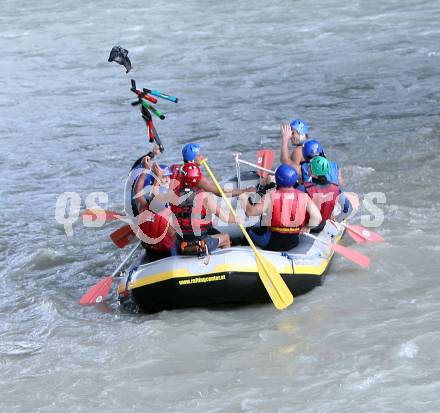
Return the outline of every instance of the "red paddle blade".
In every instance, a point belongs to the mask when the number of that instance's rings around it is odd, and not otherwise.
[[[369,268],[370,266],[370,258],[356,251],[338,244],[336,244],[332,243],[331,245],[335,252],[336,252],[355,263],[364,268]]]
[[[80,299],[80,304],[84,306],[89,305],[93,305],[99,303],[105,299],[109,292],[112,286],[113,280],[113,276],[108,276],[99,281],[99,282],[90,288],[84,296]]]
[[[355,242],[361,244],[359,243],[364,243],[366,242],[365,238],[359,235],[358,234],[356,231],[351,231],[349,226],[348,228],[347,226],[347,231],[350,236]]]
[[[275,157],[275,151],[271,149],[262,149],[257,152],[257,165],[264,168],[268,169],[272,169],[273,162]],[[257,173],[260,177],[265,178],[267,177],[268,173],[264,171],[258,170]]]
[[[114,221],[120,218],[123,215],[113,211],[109,211],[97,209],[85,209],[83,213],[82,214],[83,217],[86,217],[92,221],[94,221],[98,219],[99,218],[103,219],[108,222]]]
[[[351,235],[356,234],[357,237],[361,238],[365,241],[380,243],[385,241],[383,237],[376,233],[364,227],[355,225],[349,225],[347,228],[350,234]]]
[[[130,225],[127,224],[115,231],[110,235],[110,237],[114,243],[118,248],[123,248],[131,242],[135,236],[135,235],[130,226]]]

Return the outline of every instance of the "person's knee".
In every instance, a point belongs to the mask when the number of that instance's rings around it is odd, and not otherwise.
[[[220,234],[220,247],[230,247],[230,239],[229,234],[225,233],[221,233],[223,234]]]

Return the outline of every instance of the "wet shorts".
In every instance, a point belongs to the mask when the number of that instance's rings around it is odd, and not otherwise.
[[[219,244],[219,239],[214,237],[207,236],[205,239],[205,242],[208,248],[208,250],[210,253],[217,249]]]

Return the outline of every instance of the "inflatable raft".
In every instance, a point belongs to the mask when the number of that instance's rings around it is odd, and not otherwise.
[[[236,246],[229,248],[215,251],[208,257],[203,258],[183,256],[172,256],[150,262],[148,252],[139,257],[124,273],[118,287],[118,297],[121,305],[131,311],[154,312],[179,308],[238,303],[268,303],[270,299],[259,277],[255,255],[249,246]],[[278,252],[259,250],[266,260],[270,261],[280,274],[294,296],[303,294],[322,284],[334,253],[330,245],[302,236],[299,245],[290,251]],[[342,225],[329,222],[318,235],[319,240],[330,242],[338,242],[343,235],[345,229]],[[259,183],[259,176],[254,172],[246,172],[224,181],[235,188],[246,188]],[[217,230],[228,233],[235,238],[241,235],[240,229],[235,225],[230,225],[217,221],[215,226]],[[126,212],[131,208],[132,187],[134,180],[132,177],[127,180],[125,202]],[[255,225],[259,218],[255,218],[244,224],[245,226]]]
[[[262,303],[271,301],[259,277],[254,253],[250,247],[239,246],[216,251],[211,254],[208,260],[195,257],[179,256],[170,257],[148,263],[148,255],[141,258],[127,270],[118,287],[118,295],[121,305],[135,311],[154,312],[179,308],[230,303]],[[265,259],[271,262],[280,274],[294,296],[303,294],[322,284],[333,255],[333,249],[318,241],[303,237],[298,247],[286,252],[275,252],[260,250]],[[318,236],[322,240],[335,242],[341,238],[345,229],[341,226],[328,223]]]

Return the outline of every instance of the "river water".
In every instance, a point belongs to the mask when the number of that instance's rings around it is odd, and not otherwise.
[[[440,288],[438,284],[440,199],[436,186],[440,169],[438,145],[440,133],[440,1],[286,1],[152,1],[97,2],[0,0],[0,44],[3,55],[0,82],[0,411],[5,412],[113,412],[128,411],[212,413],[261,412],[440,412]],[[384,222],[375,230],[385,237],[388,244],[356,246],[348,238],[344,242],[372,258],[372,269],[363,271],[341,257],[335,258],[324,286],[296,299],[294,305],[279,313],[270,305],[163,312],[151,316],[121,313],[114,302],[103,308],[81,308],[77,302],[90,285],[111,272],[127,251],[116,250],[107,236],[118,226],[86,228],[76,221],[71,238],[55,220],[55,206],[60,193],[77,192],[83,204],[90,192],[107,192],[109,209],[122,209],[124,181],[131,163],[149,149],[139,111],[131,107],[130,77],[141,85],[180,97],[178,105],[162,100],[158,107],[168,115],[165,121],[154,121],[166,148],[162,161],[177,162],[182,143],[199,141],[218,175],[230,174],[234,151],[251,161],[261,146],[279,149],[279,124],[298,116],[309,121],[312,136],[321,140],[329,157],[343,166],[347,188],[362,195],[374,192],[385,193]],[[127,47],[134,68],[127,76],[123,67],[106,61],[112,45]]]

